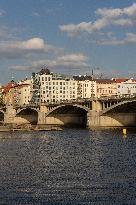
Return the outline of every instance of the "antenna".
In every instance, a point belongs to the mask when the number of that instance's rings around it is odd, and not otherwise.
[[[12,71],[11,78],[13,82],[14,80],[14,73]]]

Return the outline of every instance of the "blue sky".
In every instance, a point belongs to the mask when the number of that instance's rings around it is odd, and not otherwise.
[[[121,75],[134,77],[136,73],[136,1],[132,0],[0,0],[0,72],[0,82],[3,83],[10,80],[12,75],[14,75],[15,80],[30,76],[33,71],[38,72],[44,64],[52,71],[69,74],[90,74],[93,67],[95,73],[104,73],[104,75],[117,77]]]

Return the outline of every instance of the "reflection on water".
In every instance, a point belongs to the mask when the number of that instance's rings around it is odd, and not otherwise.
[[[0,204],[7,205],[42,204],[92,204],[96,205],[129,204],[136,204],[136,132],[127,131],[127,137],[123,138],[122,131],[118,130],[104,130],[94,131],[74,129],[67,129],[60,132],[28,132],[0,133]]]

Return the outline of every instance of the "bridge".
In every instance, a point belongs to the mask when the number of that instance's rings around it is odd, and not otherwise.
[[[12,105],[3,107],[0,108],[0,123],[7,124],[13,124],[20,125],[24,124],[37,125],[42,127],[50,125],[66,126],[87,127],[108,127],[131,126],[136,126],[136,98],[102,98],[100,99],[95,98],[91,99],[70,101],[67,101],[59,103],[46,103],[38,105],[29,105],[21,107],[15,106],[14,108]]]

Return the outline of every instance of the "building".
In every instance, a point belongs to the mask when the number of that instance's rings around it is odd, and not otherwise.
[[[3,103],[7,105],[13,105],[14,103],[14,89],[15,83],[13,80],[7,84],[5,86],[4,85],[2,89],[3,99]]]
[[[33,97],[32,95],[33,102],[47,103],[47,102],[51,103],[58,102],[68,101],[77,99],[77,80],[76,82],[73,78],[69,78],[63,75],[56,74],[51,72],[47,69],[42,69],[39,73],[35,74],[33,74],[34,78],[33,85]]]
[[[31,102],[32,96],[32,95],[33,79],[27,79],[26,77],[26,79],[19,81],[17,85],[16,84],[17,94],[17,98],[19,99],[17,99],[19,107],[20,106],[27,105]]]
[[[114,80],[106,79],[95,79],[97,88],[97,96],[98,98],[103,97],[111,97],[117,95],[117,91],[116,82]]]
[[[27,105],[30,103],[32,95],[31,97],[31,84],[20,84],[19,86],[19,84],[15,86],[16,92],[16,101],[18,106],[22,106]]]
[[[91,96],[96,97],[97,93],[96,92],[96,81],[91,79],[93,78],[91,76],[83,75],[85,76],[79,75],[79,76],[75,76],[73,77],[77,82],[78,87],[77,91],[77,95],[80,100],[80,98],[85,99],[87,99],[93,97]]]
[[[116,83],[117,91],[117,95],[123,97],[136,96],[136,80],[132,79],[114,79],[114,80]]]
[[[24,80],[22,84],[19,82],[20,83],[15,83],[12,79],[12,81],[8,83],[8,84],[3,87],[3,100],[4,104],[9,105],[17,106],[28,105],[30,103],[31,97],[31,86],[33,85],[29,84],[24,84]]]

